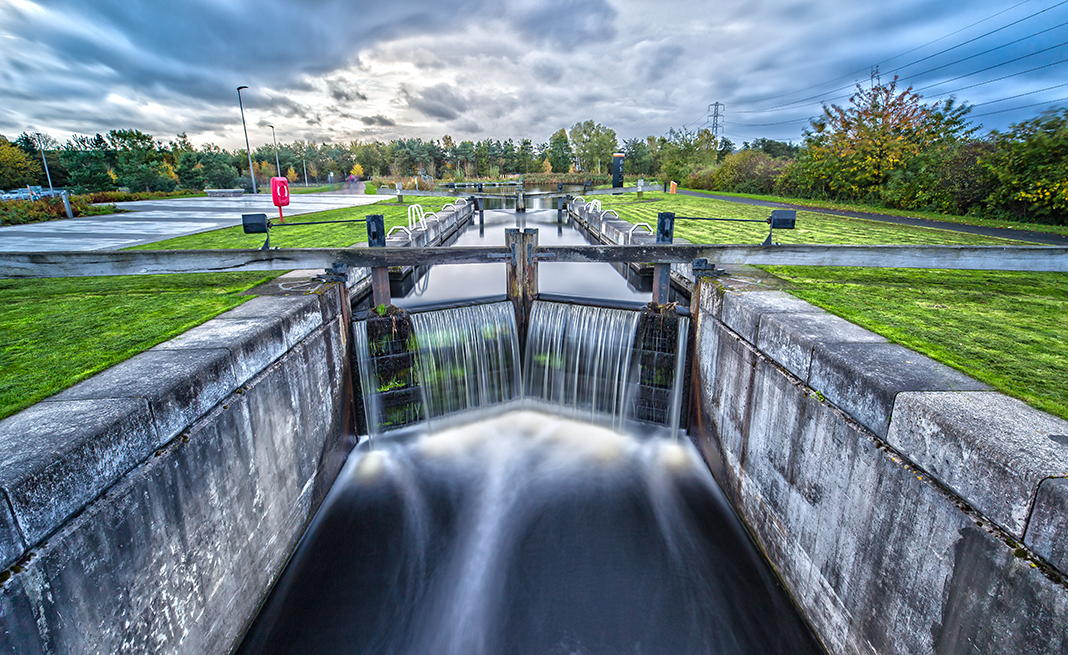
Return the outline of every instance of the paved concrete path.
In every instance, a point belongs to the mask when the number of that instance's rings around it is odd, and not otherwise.
[[[277,218],[278,209],[272,204],[270,193],[229,198],[210,198],[204,197],[139,201],[122,203],[118,206],[131,212],[0,227],[0,251],[11,252],[82,250],[113,250],[240,224],[242,213],[264,213]],[[333,209],[367,205],[393,196],[318,193],[291,195],[291,205],[283,209],[286,217]]]
[[[719,195],[714,193],[684,190],[679,190],[678,194],[698,197],[702,197],[749,205],[773,208],[795,209],[853,218],[859,218],[912,226],[946,230],[1023,241],[1045,245],[1068,246],[1068,236],[1024,229],[1002,228],[961,224],[949,222],[876,213],[828,209],[787,203],[780,203],[740,197]]]

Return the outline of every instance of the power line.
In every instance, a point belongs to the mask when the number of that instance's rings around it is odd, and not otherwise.
[[[1040,11],[1024,17],[1006,25],[963,42],[946,49],[900,67],[893,70],[898,70],[932,58],[950,51],[976,41],[992,34],[996,33],[1054,9],[1064,4],[1068,4],[1068,0],[1063,0],[1058,3]]]
[[[1000,77],[962,87],[949,91],[933,95],[932,97],[939,97],[956,93],[960,91],[969,89],[1014,77],[1054,66],[1068,62],[1068,58],[1046,64]],[[930,86],[937,86],[937,84]]]
[[[934,54],[909,63],[894,69],[890,72],[896,72],[915,64],[926,60],[962,46],[973,42],[995,33],[1003,30],[1051,10],[1063,5],[1068,4],[1068,0],[1062,0],[1056,4],[1012,22],[1008,24],[978,36]],[[792,105],[797,105],[804,106],[805,103],[811,100],[817,100],[824,97],[829,94],[845,90],[853,87],[856,84],[851,84],[840,87],[815,95],[804,98],[800,100],[779,104],[767,109],[759,110],[751,110],[737,111],[734,113],[765,113],[783,110],[781,109],[791,108]],[[1030,38],[1039,34],[1049,31],[1049,29],[1046,29],[1023,38]],[[1005,10],[983,20],[988,20],[1009,10]],[[837,100],[847,96],[838,96],[827,101]],[[783,94],[768,99],[772,99],[776,97],[782,97],[796,92],[790,92],[792,93]],[[884,63],[888,61],[904,55],[899,55],[880,63]],[[950,34],[952,35],[958,33],[963,30],[969,28],[961,28],[963,29],[956,32]],[[1023,3],[1019,3],[1010,8],[1011,9],[1019,6]],[[1010,63],[1019,60],[1019,58],[1004,63]],[[1026,55],[1023,57],[1032,56],[1039,53],[1033,53],[1030,55]],[[984,71],[980,70],[969,74],[974,74]],[[912,52],[920,48],[916,48],[907,52]],[[921,48],[931,44],[930,43],[919,47]],[[935,39],[937,41],[947,37],[940,37],[940,39]],[[1015,43],[1023,39],[1020,39],[1011,43]],[[1058,47],[1063,44],[1063,43],[1053,47]],[[979,23],[973,23],[970,27]],[[959,77],[952,79],[961,79]],[[811,89],[816,87],[807,87]],[[922,76],[923,73],[917,74]],[[931,87],[923,87],[927,89]],[[835,79],[842,79],[841,77]],[[1012,45],[1011,44],[1004,44],[1006,45]],[[938,70],[937,69],[930,69],[932,70]],[[1044,52],[1044,50],[1038,52]],[[988,70],[987,68],[982,70]],[[929,70],[924,72],[930,72]],[[960,77],[966,77],[966,75]],[[847,75],[842,77],[848,77]],[[815,86],[821,86],[820,84]],[[802,89],[803,91],[808,89]],[[1045,49],[1049,50],[1050,48]],[[998,64],[1003,65],[1005,64]]]
[[[1068,101],[1068,97],[1063,97],[1061,98],[1044,102],[1039,102],[1007,109],[992,111],[974,115],[974,117],[979,117],[1003,113],[1044,105],[1050,105],[1054,103]]]
[[[976,58],[1035,37],[1045,33],[1068,25],[1068,21],[1060,24],[1007,43],[989,49],[952,62],[935,67],[919,73],[911,74],[910,77],[920,77],[927,74],[968,60]],[[1063,42],[1057,46],[1064,45],[1068,42]],[[1031,54],[1037,54],[1045,51],[1039,51]],[[890,71],[895,72],[901,68]]]
[[[954,77],[916,89],[915,91],[920,91],[975,75],[984,72],[1035,56],[1063,46],[1068,45],[1068,41],[1040,50],[1003,62],[998,63],[979,70]],[[1023,74],[1017,73],[1013,75]]]
[[[1023,1],[969,25],[900,54],[875,64],[875,66],[881,65],[893,60],[904,56],[962,32],[1014,9],[1030,1],[1031,0],[1023,0]],[[848,78],[871,68],[867,69],[861,69],[833,79],[795,91],[793,91],[766,98],[760,102],[765,102],[779,98],[799,93],[835,82],[839,80]],[[835,91],[831,91],[827,93],[832,93]]]
[[[971,105],[972,108],[1003,102],[1009,100],[1050,90],[1063,87],[1068,86],[1068,82],[1052,86],[1050,86],[1045,88],[1027,92],[999,99]]]

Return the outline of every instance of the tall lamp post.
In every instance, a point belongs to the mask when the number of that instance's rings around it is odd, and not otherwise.
[[[247,129],[243,112],[243,103],[242,105],[240,90],[249,88],[245,85],[237,87],[237,92],[239,99],[239,106],[241,113],[242,122],[246,144],[246,150],[248,155],[250,168],[250,176],[252,183],[252,188],[253,194],[257,194],[257,189],[254,171],[253,161],[247,133]]]
[[[276,158],[276,175],[280,177],[282,176],[279,159],[275,129],[274,125],[268,125],[272,130],[272,136]]]

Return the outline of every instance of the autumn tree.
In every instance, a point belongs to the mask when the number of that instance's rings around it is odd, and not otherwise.
[[[990,197],[989,202],[997,209],[1027,219],[1038,219],[1045,223],[1068,224],[1068,109],[1062,109],[1047,112],[1036,118],[1014,125],[1005,133],[994,132],[991,137],[996,150],[982,160],[982,164],[999,182],[997,189]]]
[[[39,177],[43,175],[41,165],[0,134],[0,187],[7,189],[34,184]]]
[[[878,200],[896,172],[904,170],[922,155],[932,156],[964,141],[978,129],[969,126],[964,117],[971,109],[966,105],[957,105],[953,99],[926,104],[910,87],[899,92],[896,76],[890,83],[873,85],[866,89],[858,85],[847,107],[824,106],[822,116],[814,120],[805,134],[805,148],[799,161],[800,173],[811,187],[829,194],[853,199]]]

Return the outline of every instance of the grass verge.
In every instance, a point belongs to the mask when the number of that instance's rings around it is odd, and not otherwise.
[[[871,220],[843,217],[811,211],[798,211],[796,229],[775,231],[774,241],[786,244],[857,244],[1003,245],[1015,242],[1009,240],[931,228],[906,226]],[[604,209],[613,209],[625,220],[634,223],[645,222],[655,229],[658,212],[673,212],[679,217],[710,217],[766,220],[772,211],[765,207],[744,205],[727,201],[647,191],[644,198],[656,202],[637,202],[636,194],[598,197]],[[768,236],[768,226],[764,223],[737,223],[675,219],[675,234],[694,243],[759,244]]]
[[[966,216],[914,210],[901,210],[869,205],[851,204],[832,201],[737,193],[729,192],[710,191],[699,189],[686,189],[696,192],[790,204],[806,207],[830,209],[880,214],[987,227],[1023,230],[1055,234],[1068,235],[1068,226],[1054,225],[984,218],[977,216]]]
[[[787,291],[891,340],[930,357],[1044,411],[1068,420],[1068,359],[1063,348],[1068,339],[1068,274],[1049,273],[800,267],[764,267],[785,282]]]
[[[336,223],[322,225],[276,226],[271,229],[271,246],[281,248],[342,248],[366,241],[366,228],[364,223]],[[258,248],[264,243],[263,235],[244,234],[240,225],[127,248],[133,250],[239,249]],[[406,201],[405,206],[381,202],[363,206],[322,211],[287,218],[286,223],[307,223],[325,221],[362,219],[371,214],[383,214],[387,231],[397,225],[407,225],[407,207],[415,203]],[[427,212],[439,209],[445,203],[443,198],[419,198],[418,203],[423,205]]]
[[[148,276],[18,280],[0,280],[0,418],[6,417],[132,356],[173,337],[251,298],[240,293],[279,274],[255,272]]]

